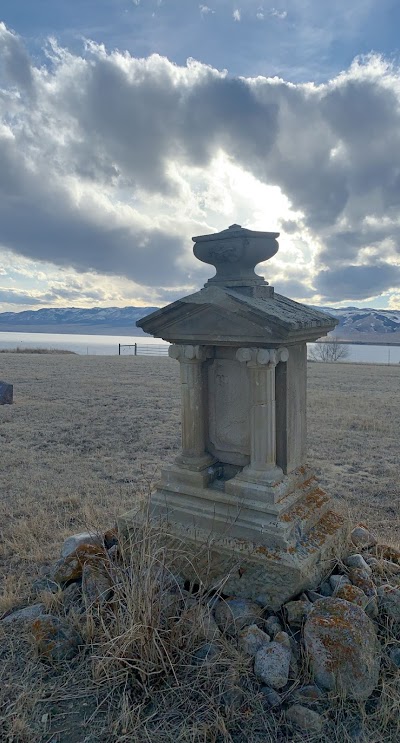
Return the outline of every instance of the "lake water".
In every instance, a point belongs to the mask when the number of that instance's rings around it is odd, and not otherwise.
[[[139,354],[152,351],[148,347],[159,346],[154,351],[161,349],[166,353],[168,344],[161,340],[146,336],[120,336],[98,335],[60,334],[34,333],[0,332],[0,349],[31,348],[62,349],[70,350],[82,355],[118,355],[118,347],[121,343],[121,355],[134,354],[134,348],[126,346],[137,344]],[[349,352],[346,362],[383,363],[396,365],[400,363],[400,346],[366,345],[356,345],[350,344],[346,346]],[[309,344],[310,348],[315,344]]]

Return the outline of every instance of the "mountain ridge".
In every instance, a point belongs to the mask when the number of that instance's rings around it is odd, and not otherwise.
[[[135,335],[143,334],[140,328],[136,328],[136,320],[160,308],[149,306],[143,307],[127,306],[125,307],[103,307],[81,308],[74,307],[56,308],[49,308],[0,313],[0,331],[45,332],[59,332],[109,334],[114,330],[120,333]],[[353,307],[337,308],[324,306],[314,308],[326,312],[340,320],[333,334],[344,340],[351,339],[368,342],[381,336],[387,342],[400,342],[400,310],[387,310],[372,308],[363,308]]]

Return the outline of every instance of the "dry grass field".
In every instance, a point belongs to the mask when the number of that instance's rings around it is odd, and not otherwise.
[[[177,452],[180,438],[179,364],[165,357],[94,357],[67,355],[1,354],[0,378],[14,384],[14,405],[0,406],[0,565],[4,585],[0,596],[0,613],[24,603],[29,596],[29,586],[44,566],[57,558],[62,540],[71,533],[90,528],[104,530],[112,526],[117,515],[132,507],[136,499],[148,491],[161,469]],[[398,544],[399,526],[400,367],[371,365],[309,363],[308,421],[309,421],[309,463],[315,467],[325,488],[337,501],[350,519],[366,522],[384,541]],[[0,693],[0,719],[3,706],[13,705],[5,728],[7,743],[83,743],[97,739],[103,741],[165,740],[161,737],[97,737],[96,729],[85,735],[72,733],[74,713],[93,717],[97,709],[93,696],[86,700],[92,676],[83,662],[61,678],[58,672],[38,670],[33,660],[29,660],[29,642],[23,654],[9,651],[3,671],[13,693],[2,698]],[[45,715],[43,736],[38,732],[44,696],[51,696],[55,709],[62,708],[63,729],[58,737],[48,734]],[[19,691],[17,693],[4,668],[10,669],[10,661]],[[203,740],[195,735],[180,740]],[[204,741],[226,739],[204,737]]]

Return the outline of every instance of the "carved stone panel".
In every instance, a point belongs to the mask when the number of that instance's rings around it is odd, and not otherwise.
[[[249,462],[250,450],[249,395],[249,383],[247,367],[235,360],[225,359],[214,359],[209,368],[209,443],[208,447],[212,454],[225,463],[244,466]]]

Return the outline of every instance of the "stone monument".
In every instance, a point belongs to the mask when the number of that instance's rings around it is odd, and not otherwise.
[[[181,299],[141,319],[137,324],[146,332],[170,342],[169,355],[180,362],[182,402],[182,451],[171,466],[164,470],[151,500],[152,515],[167,524],[170,544],[186,548],[192,556],[190,566],[186,561],[185,577],[210,587],[222,584],[224,593],[260,600],[274,609],[302,590],[315,587],[329,569],[331,560],[339,555],[345,542],[343,519],[332,510],[329,500],[306,463],[306,409],[307,343],[327,334],[338,323],[334,318],[275,293],[273,287],[254,271],[255,265],[272,257],[278,250],[277,233],[257,232],[233,225],[220,233],[194,237],[194,253],[199,260],[216,266],[216,273],[199,292]],[[122,524],[127,530],[135,514],[122,516]]]

